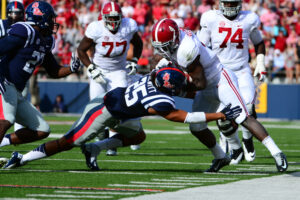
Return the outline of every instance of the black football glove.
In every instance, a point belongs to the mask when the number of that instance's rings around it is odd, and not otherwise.
[[[231,108],[231,104],[227,104],[225,108],[220,111],[226,116],[226,120],[232,120],[238,117],[242,111],[242,108],[239,106],[237,106],[233,108]]]

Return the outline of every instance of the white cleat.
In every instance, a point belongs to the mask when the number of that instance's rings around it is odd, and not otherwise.
[[[5,165],[6,165],[9,159],[7,158],[5,158],[1,157],[0,160],[0,168],[1,168]]]
[[[253,142],[252,137],[248,139],[242,139],[242,143],[244,154],[245,160],[249,162],[253,162],[255,160],[256,154],[254,147],[254,146]]]
[[[117,149],[108,149],[106,153],[107,156],[117,156]]]
[[[274,155],[273,156],[273,157],[275,160],[276,165],[278,172],[285,172],[288,168],[288,163],[286,157],[284,153],[280,152],[281,153],[278,153]]]
[[[231,152],[231,158],[230,165],[236,165],[240,163],[243,159],[244,157],[244,153],[242,147],[238,148],[240,149],[233,149]]]

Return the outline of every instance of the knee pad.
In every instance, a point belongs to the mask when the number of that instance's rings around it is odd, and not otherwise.
[[[238,125],[233,121],[235,120],[227,120],[221,121],[223,120],[217,120],[217,125],[219,129],[223,134],[223,135],[228,136],[229,136],[235,133],[238,127]]]

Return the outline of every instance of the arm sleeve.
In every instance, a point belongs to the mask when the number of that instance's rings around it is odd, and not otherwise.
[[[56,77],[56,76],[58,72],[61,67],[58,63],[54,57],[52,53],[49,53],[45,55],[42,65],[50,76],[52,77]]]
[[[257,29],[253,29],[253,30],[250,34],[250,40],[254,43],[252,44],[256,45],[263,41],[262,35],[258,29],[256,28]]]
[[[201,18],[200,22],[201,30],[196,33],[198,34],[196,34],[199,40],[207,46],[209,46],[210,42],[210,38],[211,32],[209,29],[209,24],[208,20],[209,16],[208,13],[204,13]]]

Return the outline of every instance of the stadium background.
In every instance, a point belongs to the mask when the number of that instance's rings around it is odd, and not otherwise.
[[[263,34],[267,52],[266,57],[266,63],[269,79],[268,83],[260,85],[257,89],[257,103],[256,107],[260,117],[269,118],[276,118],[292,120],[295,119],[300,119],[300,110],[298,106],[298,102],[300,98],[300,88],[299,84],[300,78],[300,65],[296,55],[297,46],[300,46],[299,38],[300,32],[300,0],[243,0],[243,9],[255,12],[260,16],[262,22],[261,27],[261,31]],[[179,26],[195,31],[200,30],[199,21],[203,12],[218,7],[218,1],[208,0],[162,0],[158,1],[150,0],[131,0],[127,1],[122,0],[118,1],[122,7],[123,16],[134,18],[139,26],[139,31],[144,43],[144,47],[141,59],[139,61],[141,72],[147,72],[153,55],[150,33],[152,25],[158,20],[165,17],[169,17],[175,20]],[[57,12],[57,21],[61,26],[56,36],[56,46],[53,52],[62,65],[66,66],[70,63],[71,53],[78,45],[83,36],[85,28],[91,21],[98,20],[101,9],[101,5],[107,1],[99,0],[48,0],[47,2],[51,3]],[[80,113],[88,101],[88,80],[84,69],[80,73],[58,81],[50,80],[41,68],[36,74],[38,78],[39,93],[40,99],[40,108],[42,112],[52,112],[53,108],[53,103],[57,95],[63,95],[65,105],[70,113]],[[191,110],[191,101],[178,98],[176,98],[177,107],[187,110]],[[5,9],[7,1],[1,0],[1,17],[5,18]],[[249,54],[251,58],[255,58],[253,46],[250,46]],[[255,66],[255,59],[251,59],[250,64],[252,68]],[[25,7],[33,0],[24,0]]]

